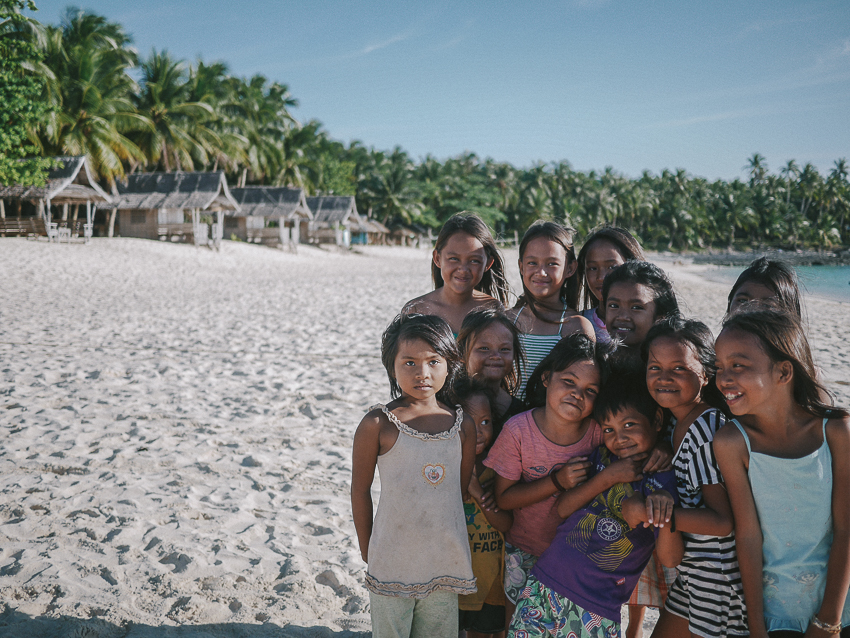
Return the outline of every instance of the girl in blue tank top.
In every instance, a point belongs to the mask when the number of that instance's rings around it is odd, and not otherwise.
[[[716,343],[717,385],[735,419],[718,432],[714,442],[716,455],[727,486],[735,520],[735,534],[750,635],[756,638],[787,636],[823,637],[833,635],[850,636],[850,516],[850,420],[846,411],[824,404],[820,397],[829,396],[817,380],[809,346],[798,318],[785,311],[764,308],[736,313],[728,318]]]
[[[573,241],[575,230],[553,222],[539,220],[530,226],[524,235],[519,248],[519,269],[522,279],[523,293],[510,313],[518,332],[525,359],[521,372],[521,382],[517,392],[520,399],[524,399],[526,383],[536,368],[563,337],[580,332],[595,340],[595,332],[592,324],[575,310],[578,301],[579,281],[577,274],[577,263]]]

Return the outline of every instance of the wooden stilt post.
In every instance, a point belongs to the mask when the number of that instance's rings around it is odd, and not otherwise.
[[[86,201],[86,223],[84,227],[84,234],[85,242],[88,244],[93,234],[93,217],[92,204],[90,201]],[[76,216],[76,210],[75,213]]]
[[[0,219],[5,219],[6,215],[5,214],[5,203],[3,199],[0,199]]]

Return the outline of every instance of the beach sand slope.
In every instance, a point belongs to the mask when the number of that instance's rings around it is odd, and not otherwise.
[[[369,633],[368,599],[349,506],[350,448],[355,426],[372,404],[390,399],[379,353],[381,332],[405,301],[430,289],[428,251],[370,247],[353,254],[302,246],[297,255],[228,241],[219,252],[135,239],[96,239],[88,246],[5,239],[0,240],[0,537],[0,636],[128,636],[137,637],[204,636],[361,636]],[[813,318],[815,352],[832,388],[848,403],[848,386],[834,384],[848,367],[848,338],[839,328],[845,307],[838,303]],[[712,329],[723,312],[724,288],[701,280],[698,267],[666,264],[693,313],[709,318]]]

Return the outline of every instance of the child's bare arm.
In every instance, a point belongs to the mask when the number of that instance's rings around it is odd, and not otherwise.
[[[600,494],[617,484],[632,482],[641,478],[640,467],[643,457],[639,461],[631,458],[617,460],[585,482],[569,489],[562,493],[557,502],[557,510],[560,518],[566,518],[589,503]]]
[[[495,485],[495,492],[496,502],[500,509],[512,510],[527,506],[544,500],[560,491],[550,475],[528,482],[508,479],[497,474]],[[557,473],[562,486],[569,489],[584,482],[587,470],[590,464],[585,457],[576,457],[570,461],[562,468]]]
[[[684,532],[722,537],[731,535],[733,528],[733,520],[732,511],[726,489],[723,485],[719,484],[712,485],[702,485],[701,490],[706,507],[689,509],[677,508],[675,514],[676,528]]]
[[[667,441],[659,437],[655,447],[651,450],[642,471],[648,474],[669,470],[672,466],[672,460],[674,455],[672,445]]]
[[[380,418],[374,412],[365,416],[359,425],[355,433],[352,452],[352,473],[351,498],[353,518],[361,553],[362,560],[368,563],[368,547],[372,532],[373,518],[373,507],[371,495],[371,488],[380,448],[380,439],[381,425]]]
[[[465,414],[463,420],[461,427],[461,440],[462,448],[461,471],[461,488],[464,501],[469,498],[469,487],[475,464],[476,431],[473,419]]]
[[[684,554],[684,545],[681,533],[677,530],[676,532],[672,532],[669,524],[659,530],[658,536],[656,540],[656,549],[659,559],[664,566],[670,568],[674,568],[678,566],[682,559]]]
[[[817,614],[818,618],[825,623],[834,624],[840,621],[850,583],[850,465],[845,461],[850,455],[850,418],[830,419],[827,424],[826,435],[832,458],[833,481],[832,492],[833,539],[828,562],[825,594]]]
[[[750,634],[752,638],[768,638],[763,611],[763,538],[749,481],[747,468],[749,456],[743,436],[731,423],[718,430],[714,440],[714,449],[720,470],[725,480],[734,519],[734,527],[738,559],[747,611]]]
[[[470,482],[470,487],[469,491],[470,495],[478,504],[490,525],[504,534],[510,530],[513,522],[513,516],[511,512],[497,509],[493,510],[486,509],[483,502],[485,493],[480,484],[477,477],[473,476]]]

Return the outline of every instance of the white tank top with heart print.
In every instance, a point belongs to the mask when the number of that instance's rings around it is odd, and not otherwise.
[[[467,528],[463,507],[460,475],[462,450],[460,428],[463,417],[461,407],[457,408],[455,423],[451,429],[437,434],[424,434],[404,424],[384,406],[379,406],[399,431],[398,440],[388,452],[378,457],[377,464],[380,477],[381,492],[369,545],[366,588],[377,594],[398,597],[424,598],[437,589],[468,595],[476,591],[467,536]]]

